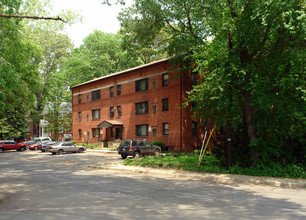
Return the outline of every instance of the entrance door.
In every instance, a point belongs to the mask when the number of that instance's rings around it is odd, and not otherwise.
[[[116,139],[118,139],[122,140],[122,135],[123,131],[122,133],[123,129],[121,128],[116,128]]]

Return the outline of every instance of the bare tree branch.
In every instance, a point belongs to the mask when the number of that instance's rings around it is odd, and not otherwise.
[[[63,20],[63,19],[59,17],[55,18],[49,17],[40,17],[34,16],[20,15],[4,14],[0,14],[0,17],[9,18],[20,18],[27,19],[42,20],[56,20],[61,21],[67,23],[67,22]]]

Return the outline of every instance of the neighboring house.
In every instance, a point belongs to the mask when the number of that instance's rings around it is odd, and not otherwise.
[[[72,88],[73,100],[72,114],[73,120],[73,138],[77,143],[84,142],[92,143],[113,141],[117,139],[145,139],[149,141],[163,141],[170,150],[179,151],[191,151],[196,147],[200,146],[204,132],[197,127],[198,122],[192,121],[190,107],[185,109],[181,108],[186,96],[186,92],[192,89],[192,78],[190,73],[183,74],[182,77],[176,77],[179,73],[179,68],[173,69],[168,59],[163,59],[158,61],[108,75],[77,85]]]
[[[67,139],[71,139],[72,137],[72,128],[67,131],[60,131],[59,134],[58,138],[55,138],[54,133],[49,131],[49,123],[46,119],[49,114],[49,111],[54,111],[54,107],[52,103],[49,103],[45,105],[42,113],[43,119],[40,120],[40,129],[39,136],[47,136],[52,138],[52,140],[59,139],[63,139],[61,140]],[[71,117],[72,109],[72,104],[67,102],[62,102],[59,107],[59,115],[63,115],[65,114],[70,116],[68,117]]]

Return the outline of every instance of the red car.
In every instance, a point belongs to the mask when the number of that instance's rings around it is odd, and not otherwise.
[[[41,150],[42,146],[42,144],[47,143],[45,142],[50,142],[48,141],[41,141],[43,142],[39,142],[28,146],[28,149],[31,150],[36,150],[34,151],[38,150]]]
[[[10,150],[25,151],[26,149],[26,144],[18,143],[16,141],[6,140],[0,140],[0,153],[3,153],[5,151]]]

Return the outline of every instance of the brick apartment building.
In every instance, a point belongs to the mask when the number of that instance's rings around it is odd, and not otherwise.
[[[170,150],[177,151],[192,151],[195,146],[201,146],[202,131],[198,128],[197,123],[191,119],[190,108],[184,109],[181,106],[186,96],[186,92],[192,88],[192,78],[190,73],[185,74],[181,77],[176,77],[179,73],[179,68],[173,68],[168,59],[164,59],[158,61],[101,77],[78,85],[72,88],[73,102],[72,106],[73,118],[73,138],[77,143],[86,142],[94,144],[98,142],[109,142],[118,139],[145,139],[151,142],[156,141],[163,141]]]

